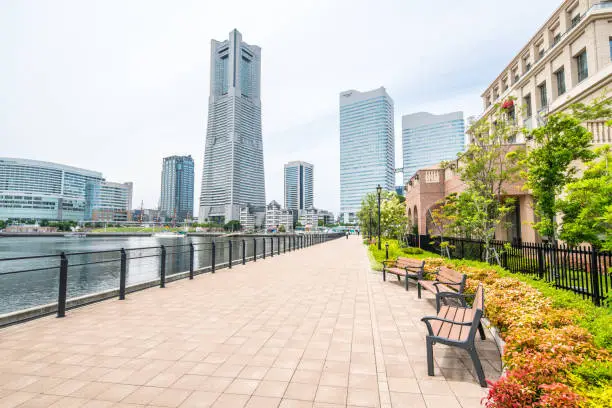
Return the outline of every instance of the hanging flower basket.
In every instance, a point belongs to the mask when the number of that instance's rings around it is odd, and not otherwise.
[[[508,99],[502,103],[501,108],[505,110],[509,110],[513,108],[514,106],[514,102],[512,99]]]

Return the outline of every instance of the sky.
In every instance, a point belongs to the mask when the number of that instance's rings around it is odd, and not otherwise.
[[[163,156],[191,155],[195,162],[195,211],[197,216],[200,188],[209,91],[210,39],[225,40],[234,27],[243,33],[243,41],[262,47],[262,79],[261,88],[266,200],[283,202],[283,164],[294,159],[314,164],[314,206],[336,212],[339,208],[339,92],[350,89],[367,91],[384,85],[395,103],[396,167],[401,167],[401,115],[427,110],[437,114],[463,110],[466,117],[481,114],[481,94],[559,5],[561,0],[513,0],[511,7],[499,0],[348,0],[270,1],[104,0],[0,0],[0,156],[24,158],[55,162],[102,172],[107,181],[134,182],[133,207],[157,208],[159,197]]]

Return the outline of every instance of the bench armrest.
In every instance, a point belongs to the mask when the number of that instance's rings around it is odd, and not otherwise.
[[[429,335],[434,336],[433,330],[431,326],[430,320],[435,320],[440,321],[444,323],[449,323],[464,326],[471,326],[473,322],[459,322],[448,319],[442,318],[435,316],[427,316],[429,317],[424,317],[420,320],[426,324],[429,334]]]
[[[452,298],[459,299],[463,307],[467,307],[466,297],[474,297],[474,295],[466,295],[454,292],[438,292],[435,296],[441,300],[445,298]]]
[[[452,285],[459,285],[463,282],[459,281],[458,282],[452,281],[446,281],[438,280],[433,283],[435,285],[443,284]]]

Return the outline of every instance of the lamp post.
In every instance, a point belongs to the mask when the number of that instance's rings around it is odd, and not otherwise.
[[[380,226],[381,220],[381,196],[382,188],[379,184],[376,188],[377,193],[378,205],[378,250],[381,250],[381,229],[380,231],[381,224]]]
[[[369,213],[369,231],[368,229],[369,235],[369,242],[371,245],[372,235],[372,211],[370,208]]]

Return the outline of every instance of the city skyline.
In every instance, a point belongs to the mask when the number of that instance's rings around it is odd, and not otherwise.
[[[517,0],[516,7],[500,15],[494,3],[445,1],[435,4],[381,1],[373,8],[366,2],[343,2],[292,5],[262,2],[256,5],[235,1],[235,13],[224,13],[221,4],[202,2],[176,4],[154,0],[146,3],[147,16],[143,19],[141,3],[124,4],[60,1],[31,7],[18,1],[0,4],[0,33],[11,40],[0,45],[0,58],[11,63],[2,66],[3,113],[0,117],[0,134],[13,142],[3,144],[3,155],[63,163],[78,167],[99,169],[111,180],[128,179],[134,181],[134,204],[143,201],[146,208],[156,208],[159,197],[159,179],[150,175],[158,172],[160,159],[178,150],[194,156],[196,201],[200,195],[203,144],[206,125],[209,72],[209,42],[237,26],[251,42],[262,46],[266,52],[262,89],[266,200],[283,200],[283,163],[294,157],[303,157],[315,166],[316,206],[339,212],[339,194],[337,93],[344,89],[371,89],[384,84],[395,100],[396,166],[401,164],[400,136],[401,114],[423,110],[436,113],[464,110],[466,117],[483,112],[479,95],[547,17],[560,1],[546,0],[537,3]],[[320,45],[341,32],[337,22],[343,21],[341,35],[352,40],[336,50]],[[470,17],[484,23],[476,27],[463,28],[461,22]],[[408,27],[401,23],[415,14],[421,17]],[[393,63],[381,63],[380,55],[393,55]],[[270,17],[282,11],[283,22]],[[469,60],[460,57],[477,50]],[[440,36],[453,31],[452,37]],[[520,9],[529,8],[527,15]]]

